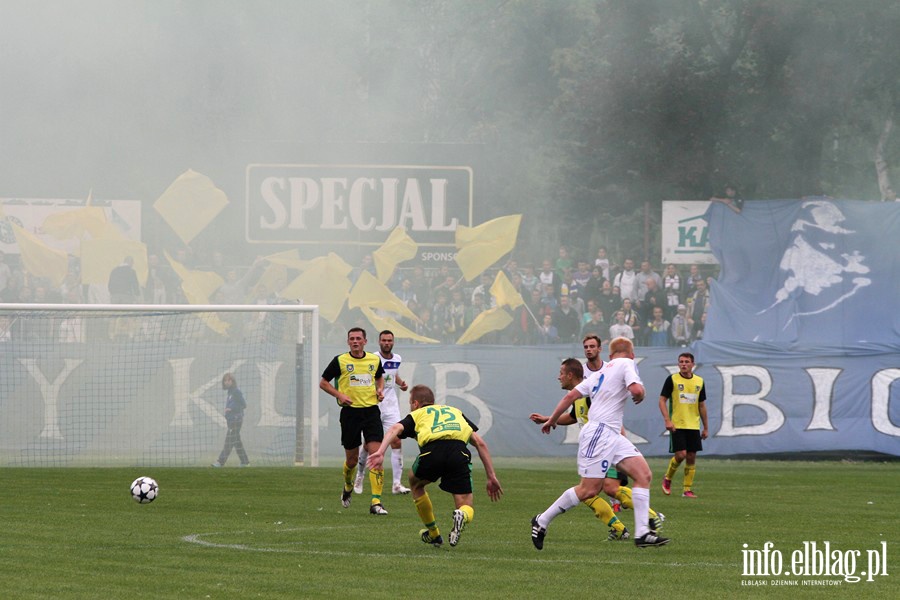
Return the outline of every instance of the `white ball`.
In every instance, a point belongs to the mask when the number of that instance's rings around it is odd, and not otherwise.
[[[130,489],[132,497],[135,501],[141,504],[149,503],[155,500],[159,493],[159,487],[156,481],[152,478],[145,476],[138,478],[132,482]]]

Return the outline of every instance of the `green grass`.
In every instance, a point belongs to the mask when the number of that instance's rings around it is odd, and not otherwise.
[[[420,524],[410,497],[386,496],[387,518],[368,515],[368,497],[356,495],[350,510],[339,503],[340,468],[162,469],[0,469],[0,598],[460,598],[597,598],[625,594],[631,598],[683,596],[689,598],[784,597],[811,592],[819,596],[900,598],[900,523],[897,518],[900,463],[790,462],[699,460],[696,487],[698,501],[664,496],[654,482],[651,505],[668,516],[663,533],[673,539],[668,547],[638,550],[632,543],[605,542],[607,529],[583,506],[553,522],[543,552],[536,551],[529,540],[530,518],[577,481],[573,460],[498,460],[498,472],[506,494],[498,504],[488,502],[482,471],[476,470],[476,516],[456,548],[430,548],[417,539]],[[866,550],[888,545],[888,577],[830,588],[748,588],[742,584],[742,544],[758,549],[768,540],[787,557],[805,541],[830,542],[834,549],[863,551],[857,571],[865,569]],[[158,501],[140,506],[129,499],[128,484],[138,475],[154,476],[162,486]],[[431,485],[430,493],[445,533],[449,528],[451,497]],[[656,479],[662,478],[663,460],[651,460]],[[621,513],[630,530],[634,522],[631,511]],[[680,493],[680,474],[672,488]]]

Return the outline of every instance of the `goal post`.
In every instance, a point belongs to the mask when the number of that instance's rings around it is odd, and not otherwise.
[[[216,462],[226,442],[225,393],[221,385],[224,374],[231,372],[247,403],[240,434],[251,465],[319,465],[319,402],[317,369],[319,361],[319,307],[306,305],[220,305],[0,304],[0,466],[203,466]],[[226,465],[237,465],[240,459],[232,452]]]

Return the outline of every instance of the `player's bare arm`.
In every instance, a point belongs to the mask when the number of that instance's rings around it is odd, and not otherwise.
[[[476,447],[480,458],[485,468],[487,479],[487,493],[492,501],[498,501],[502,495],[503,491],[499,481],[496,476],[488,447],[482,438],[478,434],[473,432],[470,439],[470,443]]]
[[[676,431],[676,428],[674,424],[670,419],[668,411],[667,403],[668,399],[666,396],[659,396],[659,408],[664,420],[665,428],[667,431],[672,432]]]
[[[632,399],[636,405],[642,402],[645,396],[645,391],[644,386],[639,383],[635,382],[628,386],[628,389],[632,396]]]
[[[339,391],[328,381],[322,378],[319,385],[320,389],[329,395],[337,399],[338,403],[344,406],[348,406],[352,405],[352,399]]]
[[[699,411],[701,419],[702,424],[701,439],[707,439],[708,435],[708,424],[706,404],[705,402],[699,402]]]
[[[567,412],[575,401],[583,395],[574,389],[566,394],[560,401],[548,420],[543,425],[541,429],[542,433],[549,434],[550,431],[556,427],[557,423],[561,416]]]
[[[383,401],[384,397],[384,378],[380,377],[375,380],[376,386],[376,393],[377,401],[379,402]]]
[[[387,448],[396,439],[398,439],[400,434],[403,430],[403,425],[397,422],[386,432],[382,441],[378,449],[374,452],[370,454],[366,462],[366,466],[371,470],[381,468],[383,464],[384,454]]]
[[[557,420],[557,425],[566,426],[571,425],[576,423],[576,419],[569,413],[565,413]],[[529,417],[531,421],[537,424],[542,424],[547,422],[550,417],[536,413],[532,413]]]

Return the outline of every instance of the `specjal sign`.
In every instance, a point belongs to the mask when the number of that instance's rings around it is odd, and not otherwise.
[[[246,171],[246,241],[253,243],[328,244],[381,244],[393,229],[402,225],[417,243],[431,245],[452,245],[457,225],[472,226],[473,200],[473,169],[468,166],[359,165],[353,164],[250,164]]]

